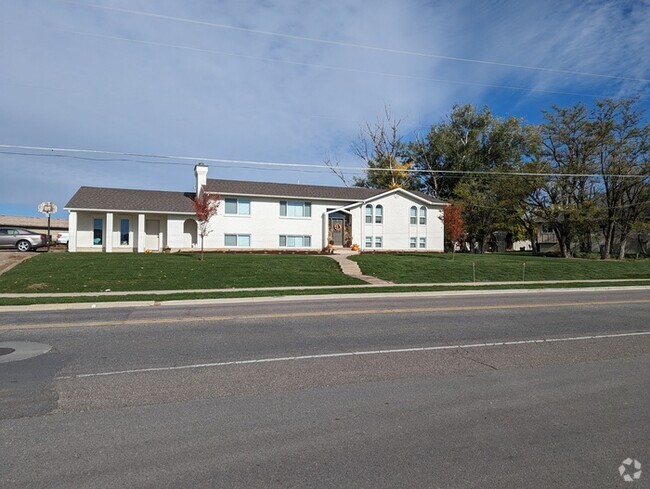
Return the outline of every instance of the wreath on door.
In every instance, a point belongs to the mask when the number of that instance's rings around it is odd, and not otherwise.
[[[334,230],[339,231],[343,228],[342,227],[340,223],[336,223],[335,225],[334,223]]]

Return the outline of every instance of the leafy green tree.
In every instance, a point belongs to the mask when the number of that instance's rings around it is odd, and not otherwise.
[[[484,106],[479,112],[473,105],[454,105],[450,115],[440,123],[433,124],[425,140],[418,139],[409,145],[409,151],[417,169],[421,170],[420,181],[421,189],[427,193],[444,198],[452,198],[456,196],[455,188],[462,178],[462,174],[452,173],[456,171],[480,171],[489,166],[489,162],[484,158],[485,153],[489,153],[489,137],[491,125],[494,119],[488,108]]]
[[[627,240],[632,230],[640,220],[647,216],[648,186],[650,135],[650,125],[642,124],[643,112],[638,108],[637,99],[606,99],[597,101],[593,114],[594,137],[597,142],[596,164],[602,178],[601,198],[603,202],[602,217],[602,228],[604,239],[602,258],[606,259],[610,258],[617,234],[619,238],[619,258],[624,258]]]
[[[592,176],[596,170],[594,159],[597,146],[593,136],[593,125],[586,107],[581,103],[568,108],[553,107],[552,111],[544,111],[544,123],[539,126],[541,141],[540,161],[543,172],[556,175],[544,178],[542,184],[531,193],[530,200],[537,215],[552,227],[558,241],[561,255],[565,257],[573,256],[572,245],[575,240],[591,236],[596,216],[596,208],[594,201],[596,190],[596,180]]]
[[[456,105],[447,119],[432,127],[425,141],[417,140],[410,145],[410,150],[417,167],[421,172],[420,180],[423,191],[445,198],[457,199],[463,202],[465,223],[470,237],[478,242],[482,252],[494,232],[498,230],[510,231],[520,224],[513,209],[512,189],[504,185],[509,173],[519,168],[530,151],[532,133],[522,121],[513,117],[504,119],[493,116],[486,106],[479,110],[470,105]],[[518,202],[523,203],[523,194]]]

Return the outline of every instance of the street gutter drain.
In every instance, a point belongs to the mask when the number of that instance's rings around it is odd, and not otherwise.
[[[0,356],[9,354],[14,352],[16,350],[12,348],[0,348]]]

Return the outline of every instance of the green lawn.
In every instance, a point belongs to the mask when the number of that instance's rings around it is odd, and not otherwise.
[[[322,256],[261,254],[206,254],[203,263],[194,254],[132,254],[41,253],[0,276],[0,293],[61,292],[75,292],[168,290],[300,286],[331,286],[364,284],[359,280],[343,275],[334,261]],[[454,261],[449,254],[365,254],[353,256],[364,272],[397,283],[469,283],[473,282],[472,263],[476,264],[476,282],[497,281],[521,281],[523,277],[523,265],[526,264],[525,280],[650,279],[650,260],[605,261],[594,259],[567,259],[543,257],[534,257],[529,254],[510,253],[477,255],[456,254]],[[270,295],[285,295],[281,291]]]
[[[41,253],[0,276],[0,292],[83,292],[111,290],[115,291],[199,289],[288,286],[352,285],[364,283],[342,274],[336,262],[323,256],[296,255],[206,254],[203,263],[194,254],[135,254]]]
[[[605,261],[597,259],[570,259],[533,256],[527,253],[479,254],[456,254],[452,261],[452,254],[414,254],[361,254],[353,257],[364,273],[397,283],[440,283],[473,282],[473,263],[475,270],[475,278],[477,282],[495,281],[521,281],[524,276],[524,263],[525,263],[525,281],[548,280],[622,279],[650,279],[650,259],[617,261]]]

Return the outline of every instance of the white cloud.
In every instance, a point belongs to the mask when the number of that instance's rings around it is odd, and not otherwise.
[[[347,151],[362,122],[375,119],[388,104],[407,132],[439,120],[455,102],[487,103],[518,114],[555,102],[566,103],[567,98],[490,88],[482,85],[513,85],[549,90],[612,95],[640,89],[640,83],[510,68],[358,48],[350,44],[524,65],[647,78],[649,63],[643,51],[648,44],[649,2],[592,2],[442,1],[431,2],[287,1],[164,2],[104,0],[101,5],[301,37],[339,41],[350,45],[335,45],[100,9],[63,2],[4,2],[0,8],[0,143],[256,160],[319,163],[327,152],[335,153],[348,164],[359,164]],[[80,184],[191,190],[191,167],[135,165],[50,158],[20,158],[0,154],[2,205],[38,202],[43,188],[53,188],[54,198],[63,205]],[[212,166],[211,176],[295,182],[337,184],[336,176],[326,173],[291,173]],[[426,78],[473,83],[440,83]],[[120,40],[114,38],[177,46],[173,47]]]

